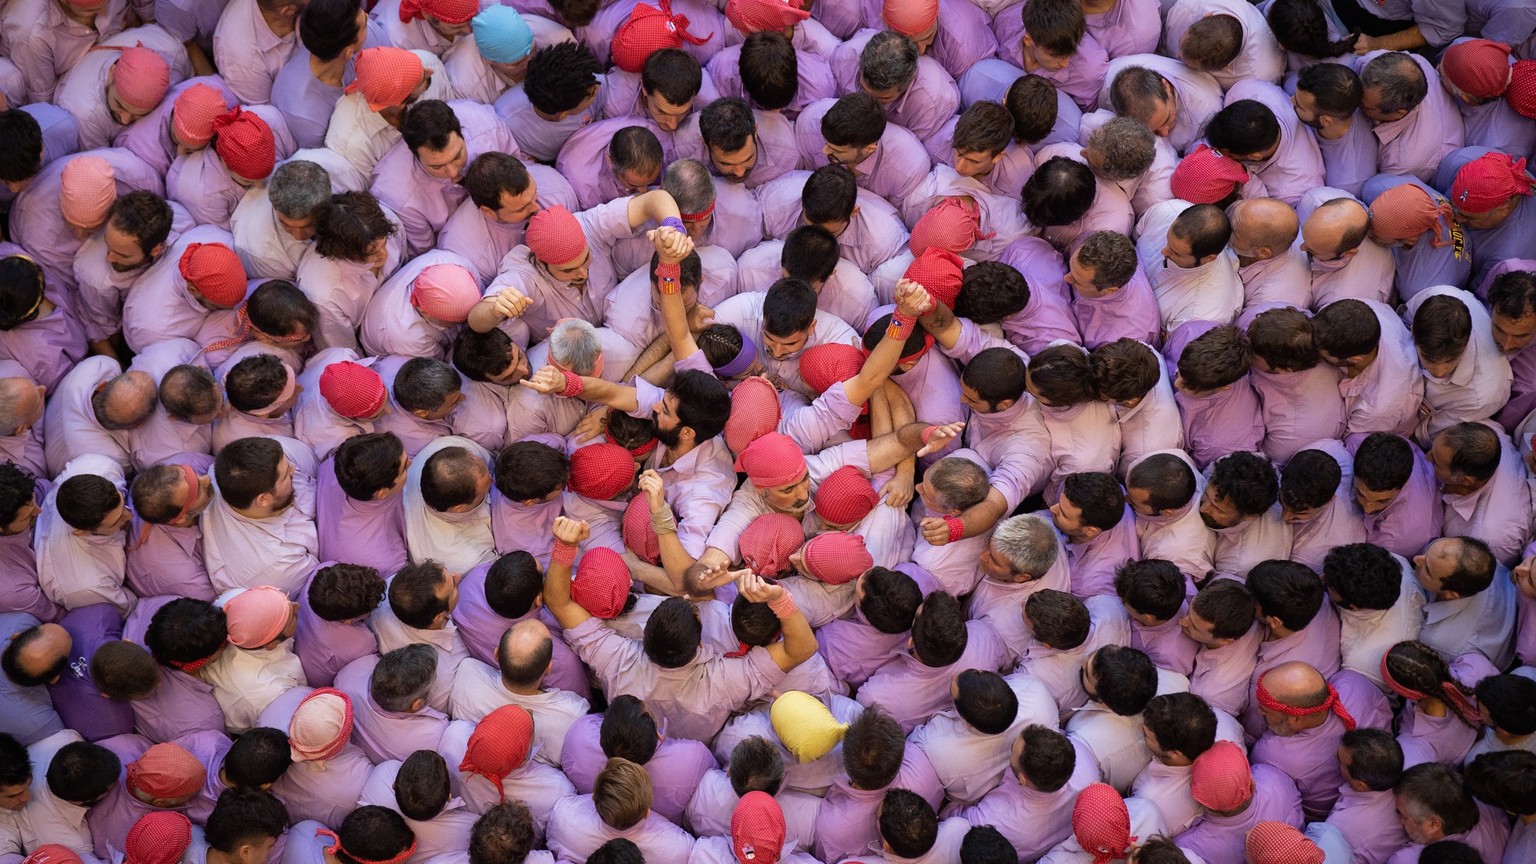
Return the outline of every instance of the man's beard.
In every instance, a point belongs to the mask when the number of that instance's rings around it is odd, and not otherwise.
[[[667,429],[663,429],[658,425],[655,432],[655,437],[666,447],[673,450],[681,444],[681,426],[680,424]]]

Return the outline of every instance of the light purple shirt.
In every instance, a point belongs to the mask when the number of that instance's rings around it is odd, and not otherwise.
[[[417,749],[437,749],[448,722],[447,716],[429,706],[413,714],[387,711],[377,705],[370,696],[370,678],[379,661],[376,655],[364,655],[337,672],[335,687],[350,696],[354,712],[353,740],[375,764],[392,759],[404,759]]]
[[[1130,67],[1141,67],[1157,73],[1165,79],[1176,93],[1176,121],[1168,140],[1176,152],[1184,153],[1200,138],[1207,123],[1223,106],[1222,86],[1208,73],[1194,69],[1174,58],[1152,53],[1140,53],[1124,56],[1118,56],[1108,62],[1097,99],[1099,104],[1107,106],[1111,104],[1110,91],[1117,74]]]
[[[693,838],[685,831],[653,811],[637,824],[627,829],[619,830],[605,824],[597,812],[590,795],[567,796],[556,803],[550,813],[548,842],[551,852],[569,859],[584,860],[607,840],[619,837],[631,840],[648,860],[671,862],[686,861],[693,845]]]
[[[169,89],[157,108],[130,124],[115,136],[111,145],[129,150],[142,159],[158,173],[164,175],[178,155],[178,145],[171,135],[171,118],[176,99],[185,91],[198,84],[212,87],[222,95],[227,106],[239,105],[239,100],[218,75],[190,78]],[[217,4],[208,4],[211,8]]]
[[[892,783],[879,790],[856,789],[845,776],[837,777],[822,804],[816,819],[814,852],[820,860],[842,861],[845,857],[868,850],[870,843],[879,842],[876,815],[887,789],[900,788],[915,792],[936,808],[943,799],[943,787],[927,757],[917,747],[906,746],[900,769]]]
[[[1262,12],[1245,0],[1177,0],[1165,8],[1164,42],[1175,55],[1186,33],[1199,19],[1212,15],[1226,15],[1237,19],[1243,32],[1242,46],[1237,56],[1228,66],[1209,72],[1228,92],[1238,83],[1248,79],[1264,82],[1278,82],[1285,71],[1285,58]]]
[[[849,167],[860,187],[890,201],[901,201],[916,188],[931,167],[929,155],[916,135],[899,125],[889,122],[877,144],[875,151],[863,161]],[[837,101],[832,98],[823,98],[807,106],[796,121],[795,134],[802,168],[813,169],[830,161],[821,149],[826,142],[821,131],[822,120]]]
[[[1107,82],[1108,54],[1092,33],[1085,33],[1069,63],[1061,69],[1053,70],[1041,67],[1031,72],[1049,81],[1060,91],[1069,95],[1084,112],[1098,108],[1100,88]],[[1022,40],[1025,34],[1021,14],[1003,14],[994,19],[993,26],[998,42],[998,57],[1019,66],[1023,67]]]
[[[1428,95],[1403,118],[1374,125],[1374,133],[1381,145],[1379,160],[1382,173],[1411,175],[1429,183],[1444,158],[1463,145],[1465,132],[1456,100],[1440,85],[1438,73],[1431,62],[1410,53],[1409,57],[1418,64],[1428,84]],[[1373,51],[1361,57],[1362,67],[1387,51]]]
[[[1256,764],[1267,764],[1279,769],[1296,781],[1307,818],[1316,822],[1326,816],[1339,796],[1342,779],[1336,753],[1346,727],[1339,717],[1331,713],[1322,724],[1289,736],[1280,736],[1268,731],[1254,743],[1251,760]],[[1382,728],[1390,719],[1390,710],[1380,690],[1362,675],[1346,670],[1332,677],[1328,682],[1338,690],[1341,703],[1356,722],[1358,728]]]
[[[900,97],[884,107],[887,119],[910,130],[921,139],[933,135],[955,114],[959,104],[959,92],[955,81],[937,60],[928,56],[919,56],[916,76]],[[831,63],[839,93],[851,93],[860,88],[859,58],[862,50],[876,31],[862,30],[851,37],[833,52]]]
[[[1207,862],[1237,862],[1243,859],[1243,843],[1249,831],[1260,822],[1278,821],[1299,829],[1303,823],[1300,798],[1293,781],[1286,775],[1268,765],[1259,764],[1251,767],[1253,785],[1250,800],[1241,813],[1229,816],[1219,815],[1208,810],[1200,821],[1174,838],[1180,848],[1197,854]]]
[[[1282,466],[1309,443],[1320,439],[1340,437],[1345,431],[1344,402],[1338,391],[1343,375],[1332,365],[1321,363],[1311,369],[1294,372],[1267,372],[1254,367],[1248,379],[1260,401],[1264,437],[1260,447],[1267,457]]]
[[[1202,468],[1211,464],[1222,456],[1235,451],[1257,451],[1260,447],[1264,433],[1261,404],[1249,376],[1244,376],[1225,389],[1202,395],[1193,395],[1183,390],[1176,390],[1175,396],[1181,412],[1184,432],[1190,454]],[[1186,346],[1200,335],[1217,325],[1207,321],[1190,321],[1171,332],[1164,352],[1173,366]]]
[[[7,56],[22,74],[26,87],[20,103],[53,101],[58,82],[97,43],[121,30],[125,21],[127,0],[110,0],[97,11],[91,26],[83,25],[67,16],[53,0],[21,0],[9,5],[0,21],[0,32],[7,47]]]
[[[256,0],[230,0],[213,35],[213,58],[230,89],[243,104],[262,104],[270,99],[274,79],[299,42],[297,31],[282,37],[274,35],[266,23]]]
[[[474,264],[473,271],[481,283],[489,283],[497,274],[502,258],[515,247],[522,244],[526,222],[505,224],[486,217],[472,200],[465,199],[443,225],[438,236],[438,248],[460,255]],[[537,202],[542,210],[559,204],[574,212],[581,209],[575,192],[568,181],[556,170],[545,165],[531,164],[525,167],[535,185]]]
[[[820,100],[835,97],[838,93],[830,62],[830,51],[826,56],[796,45],[797,88],[794,99],[782,110],[791,117],[803,113],[808,105]],[[707,76],[716,86],[719,97],[735,97],[752,102],[741,82],[740,67],[741,45],[729,45],[707,60]],[[797,37],[806,27],[797,25],[795,32]]]
[[[1229,86],[1224,105],[1229,106],[1240,100],[1255,100],[1272,112],[1279,124],[1280,138],[1278,148],[1265,162],[1250,169],[1264,184],[1270,195],[1294,206],[1305,191],[1323,185],[1325,171],[1322,156],[1313,137],[1305,132],[1288,95],[1276,85],[1263,80],[1243,80]],[[1196,5],[1190,0],[1184,0],[1180,5]]]
[[[1100,780],[1098,767],[1090,752],[1083,746],[1074,742],[1075,764],[1070,777],[1063,787],[1049,794],[1029,787],[1011,771],[1005,773],[1001,784],[974,806],[963,809],[958,815],[975,825],[990,824],[997,828],[1020,853],[1021,860],[1033,860],[1072,834],[1072,810],[1078,795],[1088,786]]]
[[[553,162],[570,136],[580,128],[602,118],[603,91],[603,76],[597,76],[598,92],[590,104],[580,111],[572,113],[557,121],[547,121],[536,114],[522,87],[509,88],[498,97],[493,107],[508,129],[512,130],[519,150],[535,159],[546,162]]]
[[[966,623],[967,643],[961,657],[946,667],[929,667],[910,654],[898,654],[873,674],[860,689],[857,699],[866,706],[878,704],[887,710],[908,733],[944,708],[950,701],[950,682],[954,675],[968,669],[1000,671],[1006,662],[1007,647],[991,624],[974,619]]]
[[[1073,291],[1071,295],[1071,310],[1085,347],[1093,349],[1121,338],[1133,338],[1156,347],[1160,342],[1157,300],[1139,264],[1130,280],[1112,293],[1102,297],[1090,298]]]
[[[692,739],[663,737],[652,756],[643,766],[651,778],[653,789],[652,811],[675,824],[682,825],[684,811],[706,772],[717,768],[714,755],[704,743]],[[562,750],[561,766],[579,794],[591,794],[597,776],[608,759],[598,741],[603,718],[599,714],[590,714],[576,721],[567,732]]]

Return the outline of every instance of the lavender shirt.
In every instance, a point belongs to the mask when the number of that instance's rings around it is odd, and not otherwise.
[[[1512,215],[1491,229],[1469,230],[1473,250],[1474,284],[1480,284],[1492,268],[1500,262],[1512,258],[1521,258],[1529,253],[1529,239],[1536,230],[1536,205],[1529,196],[1523,196]],[[1467,163],[1490,151],[1487,147],[1465,147],[1444,157],[1433,177],[1432,186],[1449,197],[1457,171]]]
[[[1051,82],[1060,91],[1069,95],[1083,111],[1091,111],[1098,107],[1100,90],[1108,80],[1108,54],[1092,33],[1085,33],[1069,63],[1062,69],[1050,70],[1043,67],[1035,69],[1033,73]],[[1023,67],[1022,44],[1024,28],[1021,14],[1005,14],[994,19],[993,26],[999,44],[998,54],[999,58]]]
[[[378,500],[359,501],[348,496],[340,487],[335,474],[334,457],[321,464],[316,481],[316,521],[318,537],[317,557],[322,560],[339,561],[373,567],[383,575],[392,575],[408,562],[404,531],[404,517],[401,497],[398,491]]]
[[[1242,813],[1224,817],[1208,810],[1198,823],[1173,838],[1181,849],[1197,854],[1208,862],[1236,862],[1242,860],[1244,842],[1249,830],[1260,822],[1279,821],[1299,829],[1303,823],[1300,798],[1293,781],[1286,775],[1268,765],[1259,764],[1251,767],[1253,786],[1250,800]]]
[[[392,759],[404,759],[417,749],[437,749],[449,721],[447,717],[433,708],[425,707],[413,714],[387,711],[379,707],[370,696],[370,677],[379,660],[378,656],[366,655],[349,664],[337,673],[335,687],[350,696],[354,711],[354,741],[375,764]]]
[[[685,809],[706,773],[717,768],[714,755],[704,743],[692,739],[663,737],[651,758],[642,766],[651,778],[653,787],[652,811],[681,827]],[[590,714],[574,722],[567,733],[562,750],[561,767],[575,786],[578,794],[591,794],[595,779],[608,759],[599,743],[602,715]]]
[[[921,56],[915,78],[899,98],[884,107],[887,119],[908,129],[921,138],[925,138],[939,131],[958,108],[959,92],[955,81],[939,62],[932,57]],[[859,58],[864,47],[876,31],[863,29],[833,51],[831,62],[839,93],[851,93],[860,88]]]
[[[900,125],[888,123],[873,153],[863,161],[849,167],[860,187],[890,201],[901,202],[915,189],[931,167],[930,156],[917,136]],[[825,140],[821,132],[822,119],[837,101],[832,98],[823,98],[810,104],[800,114],[795,126],[795,136],[800,156],[800,167],[813,169],[831,161],[822,151]]]
[[[789,116],[801,115],[808,105],[820,100],[835,97],[838,93],[829,59],[831,51],[825,55],[804,49],[796,45],[797,90],[794,97],[783,110]],[[741,45],[731,45],[722,49],[707,61],[707,75],[714,83],[720,97],[742,98],[752,102],[741,82],[740,69]],[[806,28],[799,26],[795,31],[797,36]]]
[[[1339,797],[1342,778],[1336,753],[1346,727],[1338,716],[1331,714],[1321,725],[1284,737],[1267,731],[1253,746],[1252,761],[1256,764],[1267,764],[1279,769],[1296,781],[1307,818],[1313,822],[1325,818]],[[1328,681],[1338,690],[1340,701],[1357,723],[1357,728],[1384,728],[1391,715],[1385,698],[1377,687],[1362,675],[1345,669]]]
[[[505,224],[485,216],[472,200],[464,200],[447,220],[438,234],[438,248],[460,255],[474,264],[473,271],[482,283],[489,283],[497,274],[502,258],[515,247],[522,244],[526,222]],[[556,170],[544,165],[530,164],[526,168],[534,184],[536,199],[540,209],[561,205],[574,212],[581,209],[575,192],[569,182]]]

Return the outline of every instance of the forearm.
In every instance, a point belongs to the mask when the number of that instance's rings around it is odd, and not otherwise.
[[[634,377],[644,373],[670,353],[670,349],[665,336],[659,336],[647,345],[621,378],[621,380],[630,380]]]
[[[587,402],[606,405],[612,409],[628,413],[637,410],[638,404],[635,388],[617,384],[597,377],[581,376],[582,390],[578,397]]]
[[[969,508],[959,515],[964,527],[963,537],[967,538],[977,536],[989,530],[1008,513],[1007,501],[1001,493],[994,489],[989,491],[987,497],[981,502]]]
[[[556,540],[550,564],[546,570],[543,597],[546,606],[563,628],[569,628],[579,625],[586,616],[579,614],[583,611],[571,598],[571,566],[569,562],[561,562],[557,560],[560,556],[561,541]]]
[[[1362,36],[1361,41],[1365,42],[1366,50],[1409,51],[1426,45],[1428,40],[1423,36],[1420,26],[1416,24],[1411,27],[1400,32],[1377,37]]]
[[[924,445],[922,434],[928,426],[922,423],[908,423],[898,427],[894,433],[875,438],[868,442],[868,457],[870,473],[875,474],[894,467],[902,460],[914,456]]]
[[[785,652],[793,663],[797,664],[808,659],[816,652],[818,644],[814,631],[803,614],[798,611],[781,621],[783,636],[783,645]]]
[[[920,325],[934,338],[936,343],[944,350],[953,349],[961,334],[961,326],[959,320],[949,308],[940,303],[935,302],[931,311],[919,318]]]
[[[633,230],[649,222],[659,224],[668,217],[680,218],[680,211],[675,201],[669,193],[659,188],[633,197],[630,201],[628,208],[629,222]]]
[[[681,596],[683,583],[680,573],[676,578],[664,567],[652,564],[640,558],[631,551],[625,550],[622,555],[633,577],[655,592],[669,596]]]
[[[494,299],[488,298],[480,301],[472,308],[467,319],[467,323],[471,330],[478,333],[488,333],[497,326],[503,318],[496,310]]]
[[[665,387],[673,379],[675,372],[675,358],[669,354],[652,364],[637,377],[657,387]]]

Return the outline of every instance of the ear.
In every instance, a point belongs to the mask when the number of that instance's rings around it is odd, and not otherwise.
[[[1439,594],[1441,599],[1445,601],[1449,601],[1461,599],[1462,597],[1459,592],[1451,591],[1441,591]]]
[[[423,409],[415,409],[410,412],[412,415],[424,420],[431,420],[430,414],[431,413]]]
[[[162,243],[155,246],[150,253],[150,257],[154,258],[158,258],[165,252],[166,248],[165,244]]]
[[[1101,529],[1095,526],[1085,526],[1082,532],[1087,539],[1091,540],[1096,537],[1101,533]]]
[[[856,205],[853,209],[850,215],[850,221],[861,212],[861,206]]]
[[[1009,408],[1016,404],[1016,400],[1010,399],[1005,399],[996,403],[996,411],[1001,412],[1005,411]]]
[[[426,698],[418,698],[411,703],[410,710],[408,713],[416,713],[422,710],[426,705]]]

